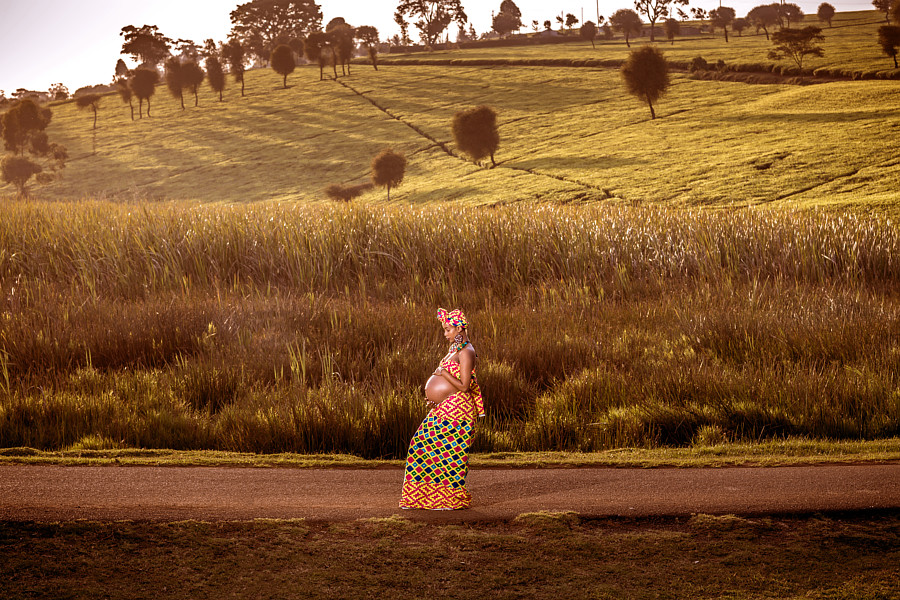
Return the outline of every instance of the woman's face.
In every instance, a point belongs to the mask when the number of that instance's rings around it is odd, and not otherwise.
[[[444,322],[442,324],[444,332],[444,336],[447,340],[452,342],[458,334],[459,335],[462,331],[462,327],[453,327],[450,323]]]

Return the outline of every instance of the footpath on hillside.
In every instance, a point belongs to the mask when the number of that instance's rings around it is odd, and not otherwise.
[[[900,464],[873,464],[753,468],[647,469],[585,468],[571,469],[474,469],[467,478],[474,505],[466,511],[405,511],[397,508],[403,471],[399,469],[362,470],[207,467],[0,466],[0,521],[115,520],[141,520],[158,521],[197,520],[304,519],[316,521],[342,521],[395,515],[441,523],[510,520],[523,513],[543,511],[573,511],[585,517],[620,517],[684,516],[694,514],[776,515],[900,509]]]

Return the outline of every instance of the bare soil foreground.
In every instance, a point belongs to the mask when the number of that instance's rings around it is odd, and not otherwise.
[[[900,464],[806,466],[767,468],[673,469],[487,469],[471,471],[468,484],[474,500],[471,510],[450,512],[402,511],[397,508],[402,472],[398,469],[355,470],[192,467],[104,467],[0,466],[0,521],[109,520],[138,520],[161,521],[187,520],[306,519],[310,521],[343,521],[396,515],[440,523],[512,520],[519,514],[541,511],[572,511],[584,517],[609,517],[682,516],[700,513],[746,515],[791,514],[900,508]]]

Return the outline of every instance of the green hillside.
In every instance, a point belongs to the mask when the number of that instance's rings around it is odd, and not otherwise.
[[[207,88],[200,94],[200,105],[183,111],[162,85],[152,100],[152,118],[130,121],[128,108],[114,95],[102,99],[97,132],[91,131],[91,115],[69,102],[55,105],[50,138],[67,145],[71,158],[62,180],[33,190],[37,196],[55,199],[104,198],[163,198],[207,201],[320,200],[329,185],[367,182],[372,157],[386,146],[404,151],[409,159],[406,179],[395,195],[400,201],[417,203],[444,200],[489,203],[539,199],[562,201],[612,199],[629,203],[662,202],[678,204],[731,205],[777,202],[808,204],[880,204],[893,201],[900,176],[897,129],[900,119],[896,81],[840,81],[808,86],[694,80],[687,72],[673,72],[671,89],[658,105],[658,118],[651,122],[646,104],[626,94],[617,69],[516,66],[456,66],[384,65],[377,71],[366,65],[355,65],[351,76],[319,82],[317,67],[300,67],[282,89],[280,76],[267,69],[248,72],[246,98],[230,87],[222,103]],[[455,153],[449,123],[456,110],[487,103],[499,111],[501,142],[497,168],[482,168]],[[835,20],[834,34],[826,25],[825,60],[837,65],[882,68],[890,62],[874,45],[874,11]],[[660,44],[673,61],[701,54],[709,60],[761,60],[767,47],[763,35],[744,35],[725,43],[721,36]],[[579,56],[591,51],[582,41],[564,45],[452,51],[454,58]],[[597,55],[624,58],[628,48],[618,39],[598,45]],[[382,199],[384,190],[372,190],[363,200]],[[431,53],[426,58],[447,57],[448,53]],[[0,192],[12,196],[11,185]]]

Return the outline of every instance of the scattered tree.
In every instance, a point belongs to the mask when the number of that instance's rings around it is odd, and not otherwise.
[[[157,26],[144,25],[140,29],[130,25],[121,29],[120,34],[124,39],[121,53],[132,56],[140,65],[157,67],[169,54],[173,40],[160,33]]]
[[[746,29],[749,25],[748,19],[743,18],[736,18],[732,23],[732,30],[738,34],[738,36],[742,36],[742,31]]]
[[[27,183],[31,177],[36,175],[39,184],[52,180],[56,172],[65,167],[65,162],[68,158],[67,149],[63,146],[49,141],[46,131],[53,115],[49,108],[41,108],[31,99],[22,99],[0,116],[0,129],[5,148],[12,153],[3,159],[0,165],[0,175],[5,182],[13,184],[17,189],[19,197],[27,196]],[[38,161],[44,162],[49,172]]]
[[[803,20],[804,14],[800,7],[796,4],[792,3],[776,4],[780,16],[786,21],[786,28],[790,28],[792,22],[800,23]]]
[[[99,94],[90,93],[76,97],[75,102],[77,107],[83,109],[91,108],[93,114],[93,125],[92,129],[96,130],[98,110],[101,97]]]
[[[69,90],[63,83],[57,83],[50,86],[48,92],[50,96],[53,100],[66,100],[69,96]]]
[[[195,62],[199,59],[201,52],[201,47],[191,40],[187,39],[178,39],[174,44],[176,52],[183,62],[187,62],[191,61]]]
[[[545,31],[550,31],[552,28],[552,22],[549,20],[545,20],[543,24],[545,29]]]
[[[699,7],[695,7],[690,9],[691,14],[695,19],[699,21],[701,29],[703,28],[704,22],[708,17],[708,13],[707,10]]]
[[[129,77],[131,73],[123,59],[119,58],[116,63],[115,70],[115,79],[125,78]]]
[[[379,41],[379,34],[377,28],[370,26],[361,26],[356,29],[356,38],[359,39],[363,46],[365,46],[373,66],[376,71],[378,70],[377,52],[377,48]]]
[[[335,79],[337,78],[336,67],[339,62],[342,67],[342,75],[349,75],[350,63],[354,49],[354,43],[355,31],[343,18],[338,17],[331,20],[326,27],[326,35],[329,48],[330,48],[333,60],[333,66]]]
[[[394,15],[394,20],[400,28],[400,45],[404,46],[408,46],[411,42],[409,35],[409,24],[406,20],[404,14],[398,10]]]
[[[0,176],[4,182],[12,184],[16,187],[18,199],[27,197],[27,182],[32,176],[42,173],[43,169],[39,164],[24,156],[5,155],[0,163]]]
[[[832,25],[832,20],[836,12],[834,6],[826,2],[819,5],[817,12],[817,18],[823,22],[827,22],[830,28]]]
[[[389,149],[385,149],[374,158],[372,165],[372,177],[373,183],[377,186],[387,188],[388,201],[390,198],[390,193],[391,187],[398,187],[402,182],[405,174],[406,160],[404,154],[396,153]]]
[[[496,113],[492,108],[484,105],[458,112],[453,116],[452,129],[455,142],[459,150],[469,155],[476,162],[490,156],[492,165],[496,166],[494,156],[499,146],[499,134],[496,121],[497,117]]]
[[[772,42],[776,47],[768,53],[769,58],[776,60],[787,57],[791,58],[801,70],[803,61],[806,56],[824,56],[824,50],[814,42],[824,40],[820,27],[809,26],[802,29],[785,28],[772,34]]]
[[[647,101],[651,112],[651,119],[655,119],[655,111],[653,105],[666,91],[670,83],[667,62],[663,55],[656,47],[648,45],[631,52],[622,68],[622,75],[629,93],[639,98]]]
[[[642,14],[647,17],[650,25],[650,41],[654,42],[654,32],[655,24],[660,18],[664,18],[670,16],[670,8],[673,3],[677,5],[684,6],[688,5],[688,0],[634,0],[634,5],[637,12]]]
[[[594,40],[597,34],[597,26],[591,21],[587,21],[581,26],[580,31],[580,35],[582,39],[588,40],[592,43],[592,48],[595,48]]]
[[[523,24],[521,20],[521,11],[513,0],[502,0],[498,13],[493,17],[492,29],[502,36],[507,35],[522,28]]]
[[[440,36],[451,22],[466,23],[468,19],[463,9],[461,0],[400,0],[395,17],[399,15],[401,19],[405,16],[418,19],[415,24],[420,33],[422,39],[426,46],[432,47]]]
[[[674,40],[676,36],[680,34],[680,23],[678,20],[671,18],[667,18],[664,24],[665,29],[667,37],[670,41],[673,46],[674,44]]]
[[[222,66],[217,55],[213,54],[206,59],[206,67],[209,84],[214,93],[218,93],[220,102],[223,100],[223,92],[225,88],[226,80]]]
[[[205,77],[204,71],[197,62],[190,60],[182,65],[183,74],[185,87],[195,96],[195,108],[199,104],[198,92]]]
[[[709,14],[710,21],[713,31],[718,27],[723,30],[726,43],[728,42],[728,32],[727,27],[734,21],[736,14],[733,8],[723,6],[716,9],[711,10]]]
[[[296,66],[291,48],[285,44],[281,44],[274,49],[271,55],[271,64],[273,69],[279,74],[283,76],[283,88],[287,88],[286,80],[288,75],[294,71]]]
[[[898,68],[898,64],[897,57],[900,46],[900,26],[892,25],[881,25],[878,30],[878,40],[884,54],[892,58],[894,63],[894,69]]]
[[[133,93],[139,100],[139,119],[142,119],[142,109],[144,100],[146,100],[148,107],[147,113],[150,118],[150,99],[155,92],[155,87],[159,78],[158,72],[154,69],[139,68],[134,71],[131,79],[129,85]]]
[[[768,28],[772,27],[780,22],[780,16],[776,5],[771,4],[757,6],[750,10],[747,15],[747,20],[756,28],[757,34],[761,28],[765,33],[767,40],[771,40]]]
[[[186,110],[183,99],[183,91],[186,86],[183,66],[179,58],[173,56],[166,60],[165,67],[165,79],[167,87],[172,96],[179,100],[182,110]]]
[[[620,9],[613,14],[610,18],[610,23],[613,28],[619,31],[624,35],[627,47],[630,47],[629,37],[633,36],[637,36],[641,34],[643,26],[642,22],[639,16],[635,11],[628,9]]]
[[[513,16],[516,20],[517,25],[514,30],[517,30],[523,27],[521,19],[522,16],[521,11],[513,0],[502,0],[500,5],[499,12],[508,14]]]
[[[567,13],[565,17],[565,24],[567,29],[571,30],[574,26],[578,24],[579,20],[574,14]]]
[[[239,40],[232,38],[222,47],[223,56],[229,67],[230,72],[236,82],[240,82],[241,86],[241,96],[244,97],[245,50]]]
[[[885,16],[885,21],[889,23],[889,14],[893,3],[892,0],[872,0],[872,4],[878,11],[884,12]]]
[[[129,87],[127,79],[121,77],[115,80],[115,88],[122,101],[128,103],[130,108],[130,117],[133,122],[133,104],[132,100],[133,94],[131,88]]]
[[[271,51],[281,42],[295,38],[302,39],[308,34],[321,28],[322,14],[319,6],[312,0],[252,0],[236,7],[230,14],[232,29],[229,37],[239,40],[244,47],[266,59],[270,56]]]
[[[314,32],[307,37],[304,43],[304,52],[306,57],[309,61],[318,63],[320,70],[320,82],[324,79],[323,72],[326,60],[325,56],[325,52],[328,42],[326,35],[322,32]]]
[[[539,30],[540,25],[538,21],[537,20],[533,20],[531,25],[534,32],[537,33]]]

